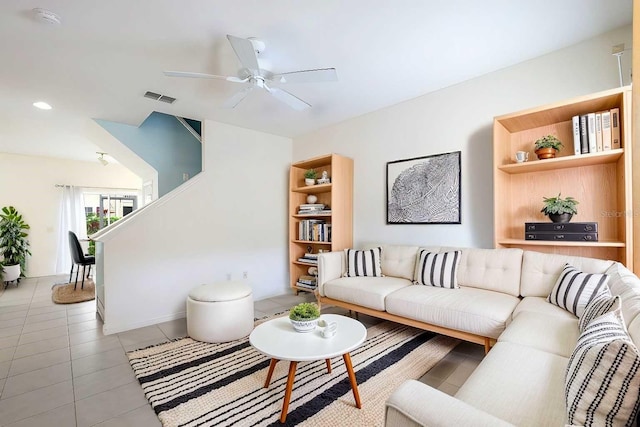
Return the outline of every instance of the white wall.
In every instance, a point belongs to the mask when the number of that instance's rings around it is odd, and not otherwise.
[[[612,45],[623,43],[630,48],[632,32],[628,26],[568,48],[381,110],[294,139],[293,161],[333,152],[354,158],[354,242],[358,245],[370,242],[429,244],[442,244],[471,247],[493,247],[492,117],[551,102],[619,86],[617,60],[611,54]],[[386,162],[458,150],[462,150],[462,225],[386,225]],[[625,73],[628,79],[628,58],[625,58]]]
[[[0,207],[12,205],[22,213],[25,220],[30,226],[29,239],[32,254],[27,263],[27,275],[30,277],[56,274],[56,252],[62,189],[55,187],[56,183],[86,187],[141,188],[141,179],[125,168],[117,164],[110,164],[106,167],[97,162],[89,162],[51,158],[0,153]]]
[[[105,315],[104,332],[108,334],[179,318],[185,316],[186,298],[190,289],[200,284],[226,280],[227,274],[234,280],[242,280],[243,272],[248,271],[248,282],[252,288],[254,300],[285,293],[288,289],[287,203],[288,169],[291,161],[292,143],[290,139],[266,134],[206,120],[203,133],[204,165],[203,172],[125,221],[114,224],[114,229],[97,239],[104,242],[104,281]]]

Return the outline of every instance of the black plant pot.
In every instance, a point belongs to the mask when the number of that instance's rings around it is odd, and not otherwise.
[[[570,222],[571,218],[572,218],[573,214],[569,213],[564,213],[562,214],[550,214],[548,215],[552,222],[557,223],[563,223]]]

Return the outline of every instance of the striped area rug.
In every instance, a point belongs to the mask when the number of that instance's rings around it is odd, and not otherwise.
[[[229,343],[215,344],[201,343],[188,338],[175,341],[128,353],[131,365],[148,399],[164,426],[282,426],[279,420],[286,383],[289,363],[282,361],[277,364],[269,388],[263,388],[270,360],[250,346],[247,338]],[[297,370],[286,425],[319,426],[384,426],[384,404],[389,395],[405,380],[419,378],[458,344],[458,340],[390,322],[384,322],[367,329],[367,340],[351,354],[362,403],[362,409],[356,409],[342,357],[332,359],[332,373],[328,375],[324,360],[313,362],[299,362]]]

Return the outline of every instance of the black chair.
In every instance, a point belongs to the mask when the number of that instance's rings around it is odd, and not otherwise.
[[[79,268],[82,264],[83,268],[83,272],[81,290],[84,286],[85,274],[85,269],[88,264],[89,270],[86,276],[88,278],[91,272],[91,266],[95,264],[95,256],[84,255],[82,248],[78,239],[75,233],[69,230],[69,242],[72,258],[73,263],[71,269],[69,283],[71,282],[74,266],[78,266],[76,273],[76,277],[75,281],[74,290],[76,290],[79,272]]]

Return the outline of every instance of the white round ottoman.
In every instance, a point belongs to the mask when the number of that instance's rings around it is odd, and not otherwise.
[[[248,336],[253,329],[254,323],[254,310],[251,287],[242,282],[230,281],[201,285],[191,290],[187,299],[187,327],[188,335],[195,340],[212,343],[232,341]]]

